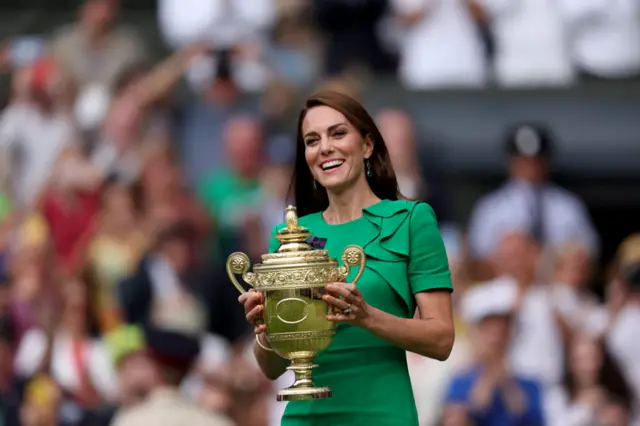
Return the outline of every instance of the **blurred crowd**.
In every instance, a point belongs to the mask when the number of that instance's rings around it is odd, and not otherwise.
[[[394,75],[409,89],[567,86],[582,80],[636,79],[640,74],[640,3],[633,0],[321,0],[158,0],[158,27],[172,53],[158,62],[137,30],[119,24],[117,0],[83,0],[76,21],[46,37],[16,37],[0,55],[2,71],[11,75],[11,92],[0,121],[0,426],[107,425],[121,412],[155,397],[159,416],[175,396],[157,395],[170,387],[212,424],[247,426],[276,425],[284,404],[275,403],[275,392],[292,380],[288,375],[273,384],[264,378],[251,357],[252,335],[224,269],[225,256],[240,249],[256,260],[267,250],[271,227],[282,221],[295,147],[295,131],[289,127],[300,88],[315,84],[358,96],[360,81],[372,75]],[[454,279],[457,332],[453,354],[445,364],[407,354],[422,425],[499,425],[620,426],[640,423],[640,257],[640,235],[629,236],[604,274],[604,296],[592,293],[595,273],[599,265],[599,236],[581,199],[549,182],[548,162],[554,151],[554,135],[541,124],[524,123],[505,130],[506,183],[476,202],[467,228],[447,220],[447,196],[440,177],[426,166],[410,114],[390,106],[375,116],[389,149],[403,195],[431,203],[439,216]]]

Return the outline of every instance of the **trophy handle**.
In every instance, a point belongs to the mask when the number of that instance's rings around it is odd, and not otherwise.
[[[253,287],[255,278],[255,273],[248,272],[250,265],[250,261],[247,255],[241,252],[235,252],[228,257],[226,264],[226,271],[232,283],[240,293],[245,293],[246,291],[238,281],[235,275],[241,275],[244,281]]]
[[[342,255],[342,259],[344,266],[340,267],[339,270],[340,275],[345,279],[348,275],[352,267],[359,266],[358,271],[352,282],[353,284],[357,284],[364,271],[366,260],[366,256],[363,249],[359,246],[355,245],[350,245],[345,248]]]

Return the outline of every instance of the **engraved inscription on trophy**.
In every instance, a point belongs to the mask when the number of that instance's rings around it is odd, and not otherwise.
[[[276,305],[275,310],[277,318],[284,323],[292,325],[298,324],[306,320],[309,315],[311,305],[302,299],[293,297],[280,300]]]

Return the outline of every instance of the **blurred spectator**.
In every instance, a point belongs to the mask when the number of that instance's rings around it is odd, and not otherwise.
[[[540,243],[556,249],[566,242],[572,241],[581,243],[595,255],[598,251],[598,238],[584,205],[576,196],[563,189],[559,188],[548,181],[549,160],[554,148],[550,133],[543,127],[535,125],[519,125],[507,133],[505,149],[508,156],[508,181],[498,189],[478,201],[471,215],[469,226],[469,247],[472,258],[481,262],[495,250],[498,240],[505,232],[519,230],[530,234]],[[489,273],[484,266],[485,271],[480,271],[481,276]]]
[[[568,48],[566,21],[558,2],[535,0],[472,0],[485,10],[490,23],[495,42],[495,73],[498,84],[505,87],[567,86],[574,82],[575,71]]]
[[[143,403],[119,412],[113,422],[113,426],[144,426],[150,424],[161,426],[178,424],[183,422],[196,426],[228,426],[233,425],[223,414],[205,411],[179,394],[179,386],[201,350],[197,338],[166,330],[153,328],[145,330],[145,341],[153,362],[154,377],[153,386],[149,395]]]
[[[400,192],[407,198],[426,201],[433,207],[441,221],[444,214],[445,202],[442,198],[442,183],[437,170],[432,167],[423,167],[422,162],[425,155],[421,149],[424,145],[423,141],[417,140],[415,128],[411,118],[406,112],[396,109],[386,109],[379,113],[376,121],[387,145],[397,178]]]
[[[87,247],[85,267],[89,276],[95,280],[97,300],[93,300],[99,316],[100,330],[104,333],[111,331],[120,324],[116,298],[116,288],[118,283],[133,272],[146,248],[146,236],[141,228],[130,189],[118,184],[111,184],[102,194],[100,222]]]
[[[640,234],[634,234],[626,238],[620,245],[615,261],[613,279],[607,290],[607,307],[611,317],[606,340],[607,346],[620,365],[634,392],[636,411],[640,405],[640,348],[637,325],[640,320]],[[640,424],[640,415],[636,412],[634,424]]]
[[[195,231],[191,235],[190,252],[192,261],[198,263],[211,261],[211,254],[202,249],[203,243],[209,242],[210,233],[212,226],[212,222],[207,211],[186,184],[183,172],[179,166],[178,160],[170,150],[161,150],[149,155],[143,167],[139,182],[138,201],[143,210],[148,238],[152,238],[159,232],[176,223],[185,223]]]
[[[98,190],[77,189],[69,184],[60,184],[49,187],[43,197],[41,205],[42,214],[50,230],[54,250],[60,264],[67,272],[74,273],[81,269],[85,251],[91,234],[94,230],[96,225],[96,219],[99,209],[100,195]]]
[[[568,243],[561,246],[556,252],[555,267],[552,282],[551,292],[553,307],[558,314],[558,318],[566,329],[565,333],[573,333],[577,332],[586,333],[593,336],[600,336],[605,332],[608,322],[608,317],[607,313],[593,293],[589,291],[588,286],[593,268],[594,260],[588,249],[579,244]]]
[[[215,221],[220,241],[220,252],[224,255],[229,254],[237,249],[239,243],[244,250],[254,250],[251,254],[259,256],[264,245],[259,240],[264,237],[261,226],[260,209],[265,204],[265,194],[259,180],[264,167],[263,155],[264,151],[264,134],[260,123],[251,116],[238,116],[231,119],[225,128],[224,139],[228,162],[224,169],[212,172],[199,186],[199,196]]]
[[[272,47],[269,53],[269,62],[275,78],[280,78],[295,87],[306,87],[312,83],[320,68],[317,63],[319,59],[317,42],[312,24],[312,15],[311,0],[275,0],[277,11],[277,18],[273,26]]]
[[[159,4],[159,25],[165,39],[173,48],[182,48],[187,45],[196,43],[208,46],[213,53],[199,58],[193,65],[191,77],[192,82],[199,86],[202,81],[218,78],[231,78],[243,91],[258,91],[265,87],[270,76],[265,63],[265,52],[268,47],[267,31],[271,29],[276,17],[275,0],[265,0],[257,3],[250,0],[190,0],[186,3],[181,0],[161,0]],[[198,66],[205,72],[199,77]]]
[[[24,380],[16,376],[13,366],[15,346],[17,341],[15,333],[14,326],[6,316],[0,316],[0,423],[6,426],[20,426],[20,410],[24,395]]]
[[[476,355],[474,367],[454,377],[451,383],[446,401],[445,416],[455,416],[458,421],[461,413],[456,413],[453,408],[463,408],[474,425],[544,425],[543,396],[539,384],[511,371],[508,362],[508,352],[511,335],[514,327],[519,327],[513,322],[518,302],[518,288],[511,283],[504,281],[489,284],[469,290],[462,301],[462,312],[467,322],[472,325],[472,339]],[[444,424],[454,423],[444,418]]]
[[[571,57],[580,71],[589,79],[624,79],[635,78],[640,75],[640,52],[638,45],[640,38],[640,4],[633,0],[626,0],[614,2],[602,1],[563,0],[558,3],[567,17],[570,39]]]
[[[78,22],[62,29],[55,35],[51,43],[51,49],[56,60],[66,72],[70,74],[80,90],[88,89],[93,85],[100,90],[110,91],[113,87],[119,74],[132,65],[146,61],[147,52],[143,42],[132,29],[114,25],[118,12],[119,0],[83,0]]]
[[[561,381],[564,368],[564,341],[553,307],[549,283],[538,279],[536,271],[541,260],[541,247],[530,235],[514,232],[504,234],[492,259],[493,267],[499,277],[483,285],[488,285],[492,283],[514,286],[517,291],[517,310],[514,315],[514,332],[509,352],[511,366],[515,372],[524,376],[534,378],[546,387],[556,385]]]
[[[246,331],[244,314],[233,307],[237,297],[232,286],[216,281],[222,276],[217,269],[212,271],[201,269],[190,263],[190,251],[193,229],[187,225],[178,223],[159,232],[154,243],[138,265],[133,274],[118,284],[118,292],[123,316],[126,323],[160,327],[179,331],[183,333],[199,335],[209,333],[221,336],[231,343],[235,343]]]
[[[32,208],[37,204],[60,153],[67,146],[76,141],[67,102],[68,89],[65,85],[65,78],[53,62],[46,57],[37,61],[27,69],[17,71],[14,75],[15,98],[3,112],[0,121],[0,154],[5,157],[3,163],[10,172],[10,182],[3,195],[11,197],[18,209]]]
[[[326,38],[324,57],[325,74],[332,76],[342,74],[358,66],[363,67],[369,71],[382,74],[395,72],[397,62],[391,54],[384,50],[380,39],[377,34],[377,27],[387,11],[388,4],[387,0],[314,0],[312,4],[314,20],[321,32]]]
[[[96,338],[96,320],[91,306],[86,284],[76,279],[64,281],[62,292],[63,306],[59,322],[46,324],[44,328],[35,328],[27,332],[20,344],[15,361],[15,368],[21,376],[30,377],[44,371],[50,371],[51,375],[62,388],[65,404],[70,407],[66,412],[67,416],[76,417],[75,411],[95,411],[101,408],[103,400],[110,401],[115,400],[117,390],[115,377],[107,350],[103,343]]]
[[[468,7],[468,0],[391,0],[391,5],[395,13],[395,17],[402,29],[403,33],[400,38],[401,60],[399,74],[403,85],[410,89],[481,87],[486,83],[487,65],[483,46],[478,34],[474,20]]]
[[[591,425],[593,420],[604,416],[610,402],[619,403],[624,409],[625,415],[628,419],[633,402],[631,390],[616,363],[599,341],[585,335],[578,334],[573,337],[569,352],[566,371],[563,386],[550,396],[556,399],[551,404],[556,404],[556,412],[552,414],[550,425],[583,426]],[[600,423],[596,420],[596,424],[608,425],[608,422]]]

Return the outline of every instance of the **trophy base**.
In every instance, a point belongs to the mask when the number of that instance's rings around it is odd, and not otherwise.
[[[312,369],[316,366],[308,359],[295,359],[287,369],[294,372],[295,376],[295,383],[290,387],[279,391],[277,395],[277,401],[290,401],[309,400],[327,398],[332,397],[332,392],[330,388],[326,387],[317,387],[313,386],[312,375]]]
[[[278,392],[277,397],[277,401],[283,402],[286,401],[290,401],[307,400],[329,398],[332,396],[332,392],[330,388],[325,387],[313,388],[297,388],[293,387],[291,388],[285,389]]]

